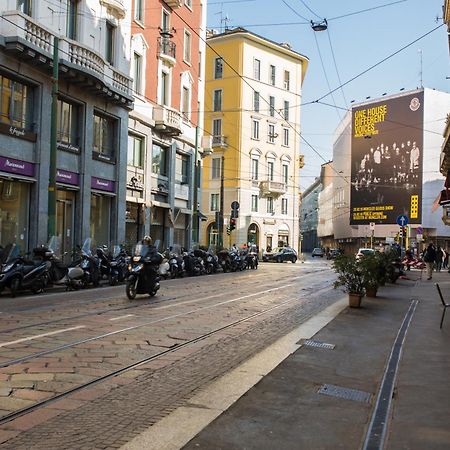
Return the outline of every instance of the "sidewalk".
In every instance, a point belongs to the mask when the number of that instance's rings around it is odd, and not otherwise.
[[[433,273],[433,281],[419,280],[420,272],[407,272],[411,280],[400,280],[394,285],[388,285],[380,289],[376,299],[364,298],[361,309],[347,308],[314,336],[314,340],[335,345],[332,349],[304,345],[291,355],[188,443],[184,448],[188,450],[199,449],[256,449],[260,450],[305,449],[359,449],[363,447],[387,363],[395,340],[412,300],[418,300],[401,352],[386,434],[385,449],[450,449],[450,312],[446,313],[443,329],[439,329],[442,307],[435,285],[438,281],[448,301],[450,297],[450,276],[447,272]],[[325,385],[335,385],[337,396],[317,393]],[[328,386],[324,393],[333,393],[333,386]]]

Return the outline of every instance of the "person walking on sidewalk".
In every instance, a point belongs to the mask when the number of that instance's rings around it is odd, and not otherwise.
[[[433,267],[436,259],[436,251],[432,242],[430,242],[426,250],[425,250],[423,259],[426,265],[427,273],[427,280],[431,280],[432,278]]]
[[[440,246],[438,246],[436,252],[436,261],[435,259],[436,266],[436,271],[439,272],[441,271],[443,260],[443,252]]]

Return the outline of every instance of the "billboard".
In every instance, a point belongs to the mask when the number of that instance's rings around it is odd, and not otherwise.
[[[379,224],[395,224],[398,215],[407,215],[410,223],[421,224],[423,131],[424,91],[411,94],[359,106],[355,106],[352,110],[351,169],[350,225],[364,225],[373,222]]]

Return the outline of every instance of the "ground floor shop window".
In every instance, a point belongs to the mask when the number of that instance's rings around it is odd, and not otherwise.
[[[110,241],[111,215],[111,209],[112,201],[111,197],[93,194],[91,197],[91,220],[90,227],[91,235],[94,245],[109,245]]]
[[[289,246],[289,236],[287,235],[279,235],[278,238],[278,246],[280,247]]]
[[[27,250],[29,227],[29,206],[30,184],[15,181],[0,179],[0,245],[4,247],[9,244],[14,243],[19,244],[21,251]]]
[[[58,249],[60,253],[59,256],[63,255],[67,252],[67,260],[69,259],[73,249],[74,230],[75,204],[76,193],[72,191],[57,189],[56,210],[56,234],[59,238],[59,242],[60,248]]]
[[[166,210],[165,208],[153,207],[152,210],[151,217],[150,234],[152,238],[155,245],[159,242],[158,250],[162,250],[165,249],[167,245],[166,241],[165,228],[165,218]]]
[[[187,248],[187,232],[189,225],[188,220],[188,216],[184,214],[178,214],[180,215],[176,218],[174,232],[174,244],[183,247]]]

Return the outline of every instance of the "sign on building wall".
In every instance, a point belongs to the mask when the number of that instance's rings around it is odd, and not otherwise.
[[[377,102],[358,107],[352,109],[351,176],[350,225],[356,225],[373,223],[382,224],[395,224],[398,216],[403,214],[409,217],[410,223],[421,223],[422,185],[423,121],[424,97],[422,92]]]

